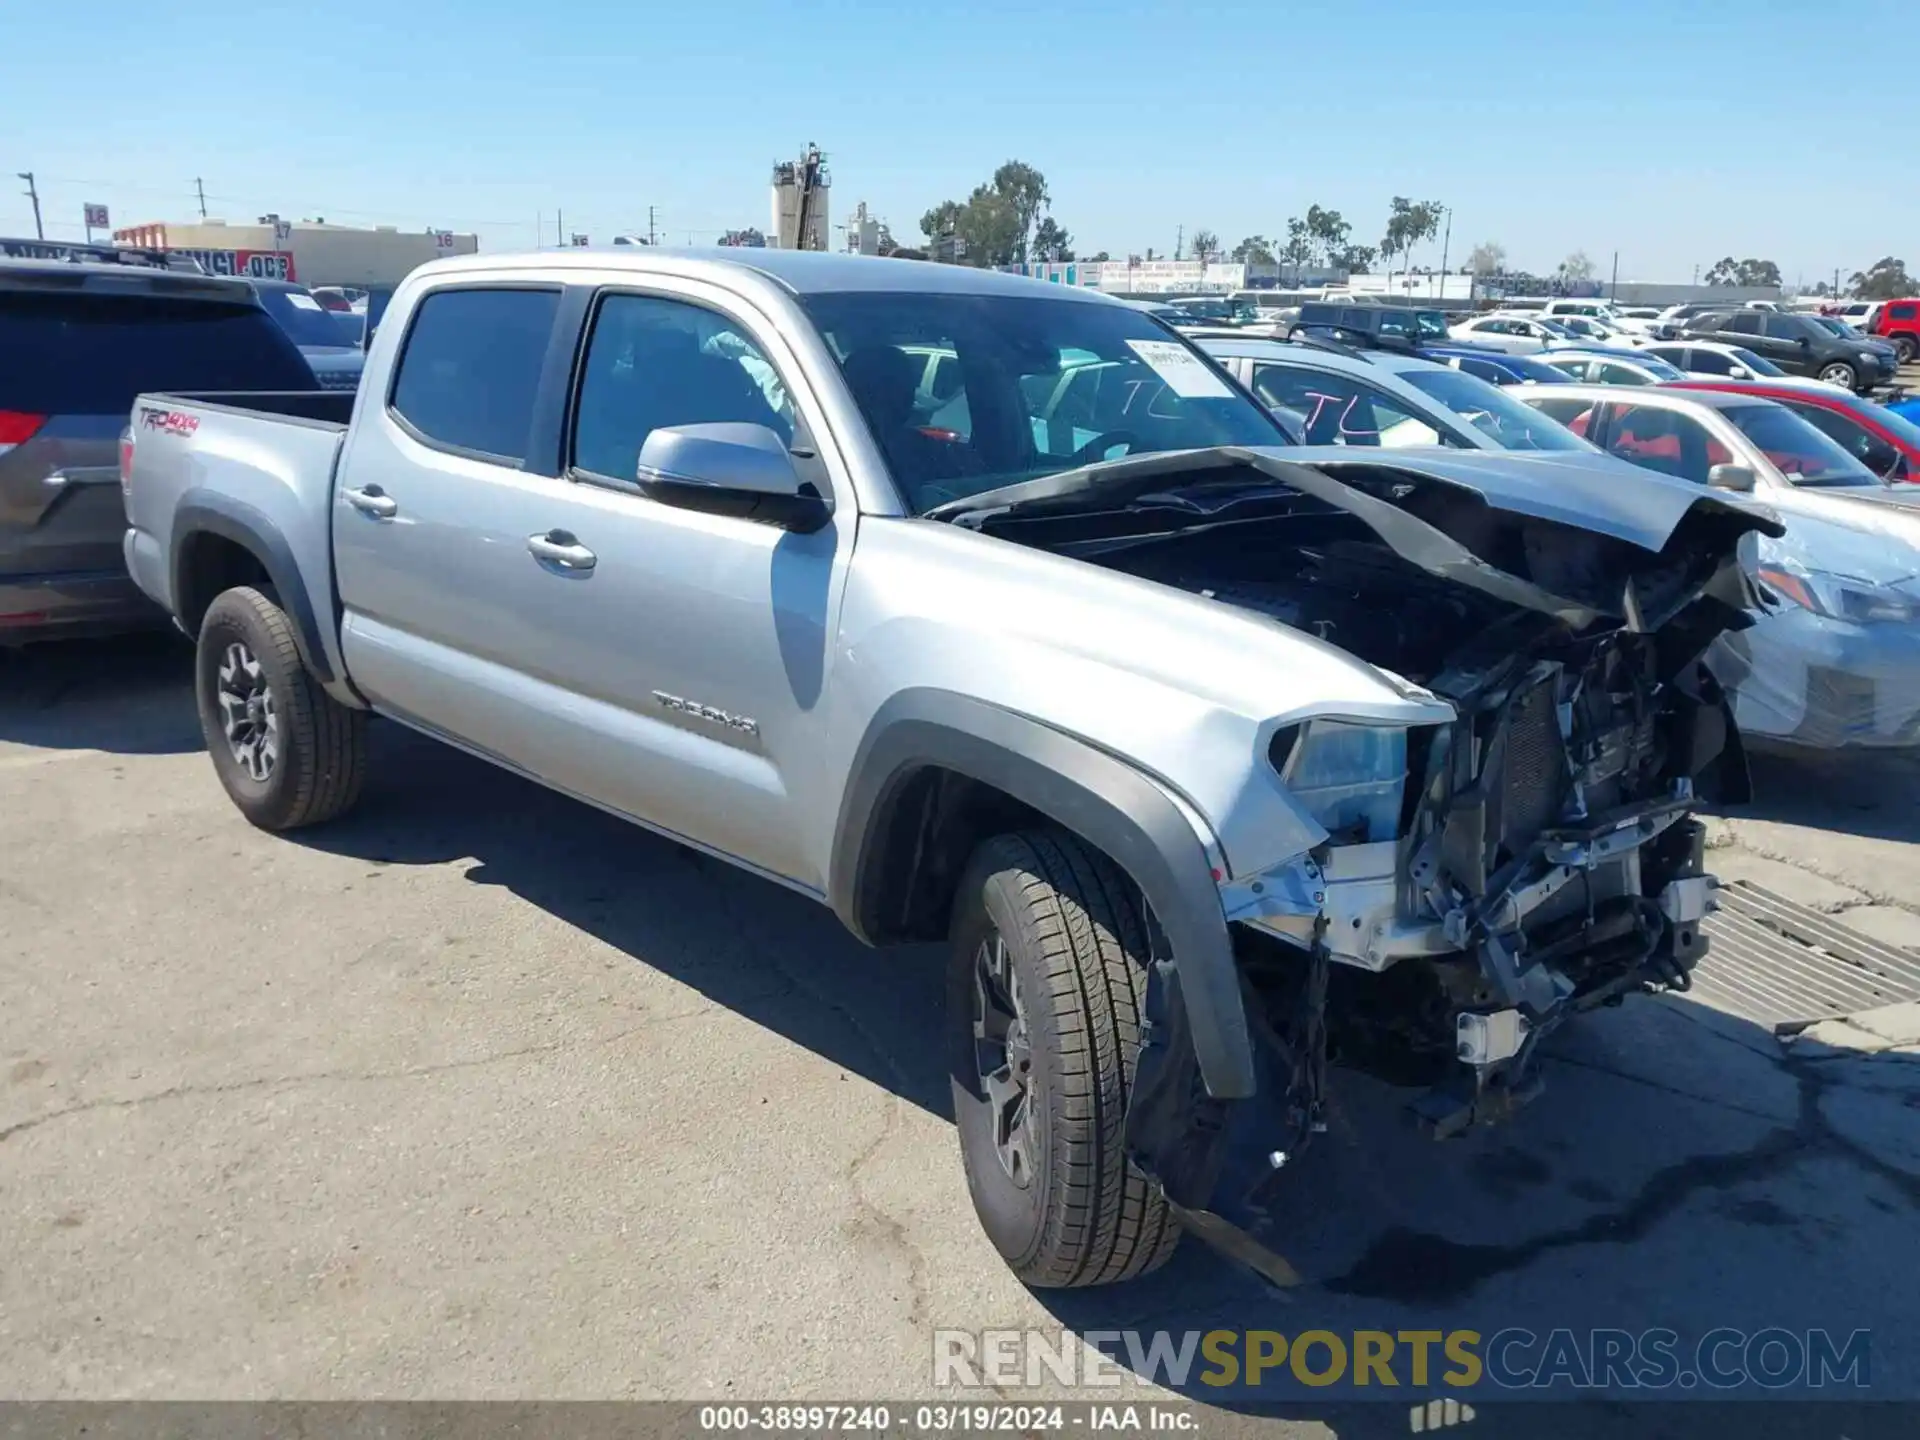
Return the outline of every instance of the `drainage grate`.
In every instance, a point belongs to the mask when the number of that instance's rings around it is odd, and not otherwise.
[[[1861,935],[1832,918],[1746,881],[1736,881],[1718,890],[1719,909],[1702,926],[1712,941],[1708,953],[1693,973],[1693,995],[1707,1003],[1786,1034],[1819,1020],[1920,998],[1920,956]]]

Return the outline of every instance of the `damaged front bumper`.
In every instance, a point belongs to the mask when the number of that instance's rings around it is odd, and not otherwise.
[[[1539,1040],[1570,1015],[1636,988],[1683,987],[1706,945],[1699,924],[1713,906],[1714,880],[1703,871],[1703,828],[1689,818],[1690,794],[1630,808],[1582,826],[1542,833],[1524,862],[1508,867],[1499,885],[1440,914],[1409,915],[1405,897],[1414,887],[1397,842],[1325,848],[1221,887],[1227,920],[1299,948],[1305,960],[1318,946],[1330,963],[1379,974],[1401,963],[1473,964],[1452,1022],[1455,1049],[1476,1106],[1494,1089],[1521,1090]],[[1620,940],[1630,942],[1610,963],[1596,953]],[[1650,864],[1643,853],[1655,848],[1660,858]],[[1459,1113],[1454,1128],[1473,1116]]]

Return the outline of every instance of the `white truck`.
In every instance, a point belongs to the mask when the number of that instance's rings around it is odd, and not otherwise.
[[[692,255],[641,249],[453,259],[417,269],[397,291],[356,394],[139,398],[125,455],[130,571],[198,642],[197,700],[216,775],[251,822],[276,831],[339,816],[362,788],[368,716],[404,723],[818,899],[864,941],[948,943],[948,1041],[961,1150],[978,1215],[1008,1264],[1035,1286],[1112,1282],[1163,1262],[1185,1225],[1260,1263],[1265,1254],[1222,1176],[1231,1135],[1255,1135],[1254,1156],[1295,1155],[1317,1124],[1330,1055],[1422,1074],[1442,1130],[1498,1114],[1534,1087],[1542,1041],[1579,1011],[1688,979],[1710,898],[1693,798],[1745,776],[1725,700],[1697,658],[1749,603],[1738,542],[1774,522],[1722,494],[1596,464],[1448,450],[1286,449],[1274,419],[1220,367],[1151,315],[1095,294],[966,268],[765,249]]]

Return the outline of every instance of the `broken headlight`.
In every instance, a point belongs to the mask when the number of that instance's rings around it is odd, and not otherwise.
[[[1402,727],[1333,720],[1314,720],[1276,732],[1269,757],[1294,798],[1337,844],[1359,844],[1394,839],[1398,831],[1407,774],[1407,731]]]

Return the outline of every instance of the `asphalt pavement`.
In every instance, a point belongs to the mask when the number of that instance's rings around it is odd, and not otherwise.
[[[1273,1233],[1304,1282],[1284,1291],[1256,1282],[1191,1239],[1163,1273],[1107,1291],[1027,1292],[1001,1265],[974,1223],[953,1139],[939,1036],[938,951],[870,952],[811,903],[382,722],[365,803],[344,823],[289,838],[254,832],[225,801],[200,746],[181,642],[155,637],[0,656],[0,1394],[17,1398],[895,1398],[930,1395],[935,1330],[1476,1330],[1626,1327],[1871,1330],[1873,1392],[1920,1398],[1920,1361],[1911,1340],[1920,1180],[1920,1055],[1795,1046],[1681,996],[1606,1011],[1556,1044],[1545,1094],[1509,1126],[1440,1146],[1420,1136],[1392,1091],[1342,1077],[1329,1128],[1278,1192]],[[1757,803],[1712,823],[1715,867],[1793,895],[1898,945],[1920,945],[1920,763],[1872,756],[1863,761],[1761,759]],[[1249,1391],[1189,1393],[1245,1405]]]

